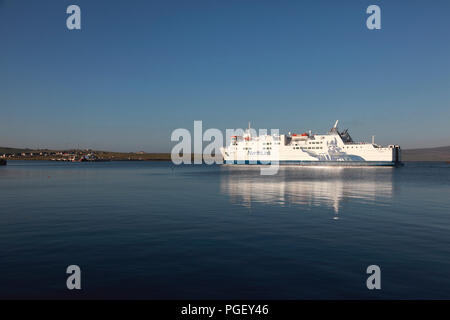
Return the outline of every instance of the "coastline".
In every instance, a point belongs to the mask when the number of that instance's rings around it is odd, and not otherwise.
[[[78,162],[85,161],[89,162],[112,161],[171,161],[171,153],[154,153],[138,152],[132,153],[88,150],[80,150],[74,149],[62,151],[58,150],[40,149],[41,150],[25,149],[0,148],[0,158],[7,160],[24,160],[63,161],[69,161]],[[450,146],[445,147],[416,149],[402,149],[401,162],[450,162]],[[195,155],[191,153],[191,159],[193,160]],[[92,156],[86,160],[85,156]]]

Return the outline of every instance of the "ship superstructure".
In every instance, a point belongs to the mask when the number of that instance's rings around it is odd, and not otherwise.
[[[327,134],[312,134],[311,132],[282,134],[278,135],[266,135],[252,136],[250,128],[246,130],[242,136],[232,136],[230,145],[225,148],[220,148],[225,164],[267,164],[275,162],[282,164],[317,165],[383,165],[392,166],[401,164],[401,158],[400,145],[381,146],[373,142],[354,142],[347,129],[342,131],[338,131],[337,122]]]

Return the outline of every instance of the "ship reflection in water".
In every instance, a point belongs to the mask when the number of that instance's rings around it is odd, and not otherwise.
[[[319,206],[331,207],[335,214],[334,219],[338,219],[339,210],[345,202],[353,200],[365,204],[374,203],[381,205],[388,203],[392,198],[393,188],[392,177],[394,168],[379,167],[352,168],[336,167],[281,167],[277,175],[269,176],[260,175],[260,168],[255,166],[225,166],[221,169],[226,171],[221,180],[221,191],[229,195],[232,203],[248,207],[258,203],[282,206],[297,206],[308,208]]]

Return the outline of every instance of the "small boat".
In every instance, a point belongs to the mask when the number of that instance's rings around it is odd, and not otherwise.
[[[0,167],[2,165],[6,165],[7,163],[8,162],[4,159],[0,159]]]

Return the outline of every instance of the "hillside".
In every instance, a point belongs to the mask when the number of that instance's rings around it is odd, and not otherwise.
[[[32,152],[32,149],[28,149],[14,148],[4,147],[0,147],[0,155],[3,154],[17,153],[28,152]]]
[[[405,161],[450,161],[450,145],[445,147],[428,148],[416,149],[406,149],[402,150],[402,160]]]

